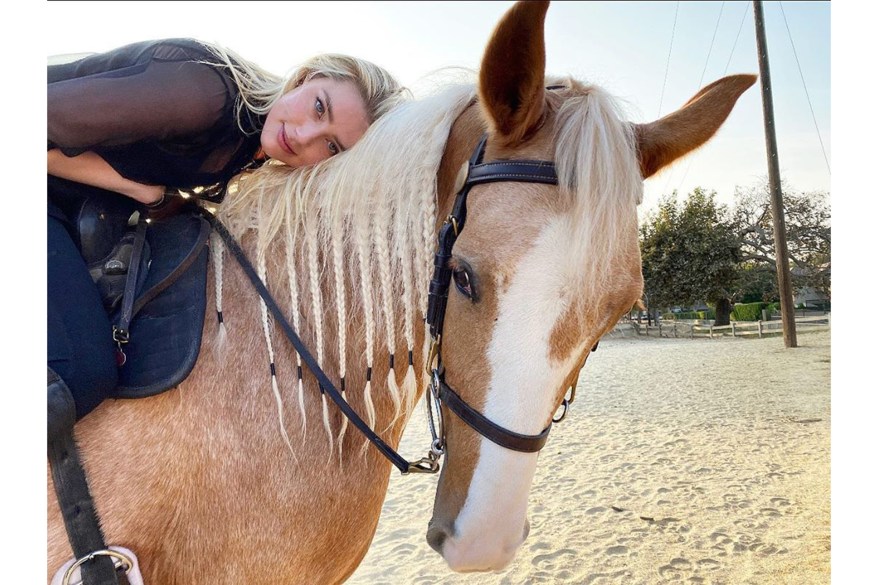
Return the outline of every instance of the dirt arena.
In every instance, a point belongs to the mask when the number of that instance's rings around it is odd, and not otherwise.
[[[830,331],[799,331],[797,349],[786,349],[780,337],[757,339],[663,339],[639,337],[611,337],[603,340],[584,368],[570,416],[554,429],[540,460],[529,503],[530,534],[511,565],[500,573],[463,575],[452,573],[425,540],[437,478],[394,474],[371,550],[348,583],[361,585],[466,584],[647,584],[671,582],[725,584],[821,584],[830,582]],[[420,457],[430,441],[422,406],[414,416],[401,445],[401,452],[410,458]]]

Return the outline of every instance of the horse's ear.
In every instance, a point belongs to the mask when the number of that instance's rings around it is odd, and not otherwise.
[[[545,57],[544,23],[549,1],[520,1],[509,10],[497,26],[483,56],[479,78],[479,92],[483,110],[488,117],[493,135],[505,146],[514,145],[526,137],[531,130],[538,126],[543,116],[544,100]]]
[[[729,115],[737,100],[745,90],[755,83],[757,75],[742,74],[725,77],[705,87],[694,96],[680,109],[656,121],[646,124],[635,124],[641,173],[644,180],[675,160],[707,142],[716,132]]]

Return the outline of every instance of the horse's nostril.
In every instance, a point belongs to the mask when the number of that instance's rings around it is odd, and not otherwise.
[[[427,541],[431,548],[441,555],[443,545],[448,535],[444,529],[435,525],[431,525],[428,529],[427,534]]]

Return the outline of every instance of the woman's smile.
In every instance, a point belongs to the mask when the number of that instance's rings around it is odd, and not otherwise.
[[[285,151],[290,154],[295,155],[295,153],[291,147],[285,131],[285,124],[281,123],[278,135],[278,142],[281,147]]]

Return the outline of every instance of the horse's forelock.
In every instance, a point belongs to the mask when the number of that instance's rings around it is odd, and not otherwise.
[[[639,262],[636,207],[641,202],[643,189],[631,126],[623,119],[621,109],[614,99],[601,88],[567,80],[568,95],[558,107],[555,128],[555,160],[561,191],[571,196],[570,231],[570,248],[565,251],[574,268],[568,272],[578,276],[579,281],[572,284],[586,303],[598,300],[611,285],[610,279],[624,272],[625,268]]]

